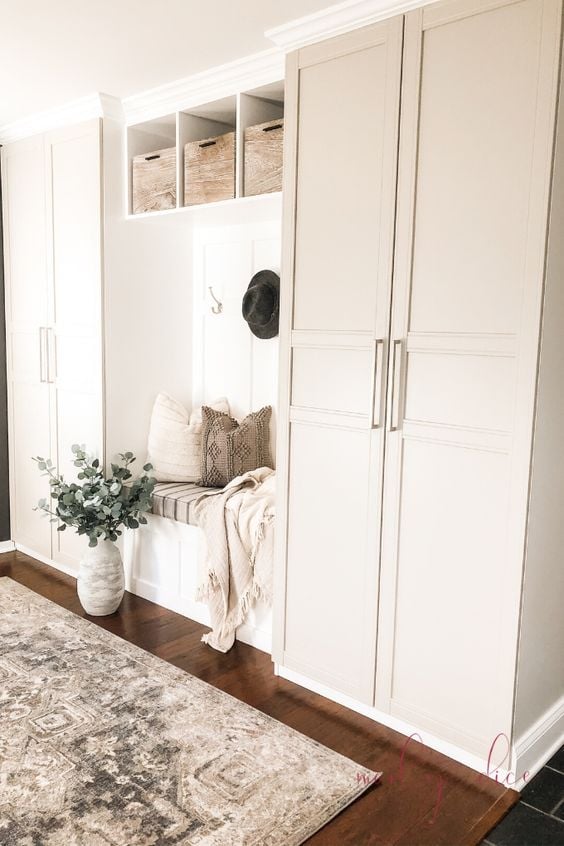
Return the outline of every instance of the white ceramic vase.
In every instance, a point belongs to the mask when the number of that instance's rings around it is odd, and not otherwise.
[[[124,570],[120,551],[112,541],[102,539],[96,547],[88,547],[81,561],[77,585],[77,590],[80,601],[87,614],[94,616],[103,616],[113,614],[120,605],[124,592]]]

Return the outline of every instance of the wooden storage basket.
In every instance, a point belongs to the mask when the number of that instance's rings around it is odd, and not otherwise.
[[[133,200],[132,205],[134,214],[153,211],[176,208],[176,148],[172,147],[133,157]]]
[[[208,203],[235,198],[235,132],[230,132],[223,135],[198,141],[188,142],[185,146],[185,206]]]
[[[249,196],[280,191],[282,190],[283,144],[284,123],[283,119],[278,119],[247,128],[244,133],[244,195]]]

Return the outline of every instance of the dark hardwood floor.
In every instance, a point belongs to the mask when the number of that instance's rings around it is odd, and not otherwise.
[[[126,592],[121,608],[111,617],[90,619],[102,627],[219,688],[361,764],[384,773],[380,783],[373,787],[307,842],[313,846],[336,846],[374,844],[382,846],[474,846],[480,842],[518,800],[518,794],[426,747],[368,719],[289,682],[275,677],[270,656],[238,642],[228,654],[220,654],[201,643],[202,625]],[[0,576],[7,576],[81,616],[86,617],[77,598],[75,580],[20,553],[0,554]]]

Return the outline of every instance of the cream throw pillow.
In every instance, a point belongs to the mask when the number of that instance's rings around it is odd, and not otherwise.
[[[148,461],[153,465],[155,478],[160,482],[196,482],[200,479],[202,452],[202,408],[195,409],[190,416],[184,405],[165,393],[160,393],[155,401],[152,413],[148,442]],[[226,398],[221,398],[209,404],[215,410],[229,414],[229,405]]]

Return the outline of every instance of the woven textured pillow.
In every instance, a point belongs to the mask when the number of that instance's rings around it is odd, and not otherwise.
[[[209,487],[223,487],[236,477],[248,471],[266,466],[272,467],[270,448],[270,421],[272,410],[270,405],[250,414],[239,424],[236,419],[203,405],[202,462],[200,484]]]
[[[200,478],[203,428],[201,408],[196,409],[190,416],[182,404],[165,393],[160,393],[155,400],[151,420],[148,442],[148,461],[153,465],[155,478],[160,482],[196,482]],[[229,405],[224,397],[211,403],[211,407],[220,411],[229,413]]]

